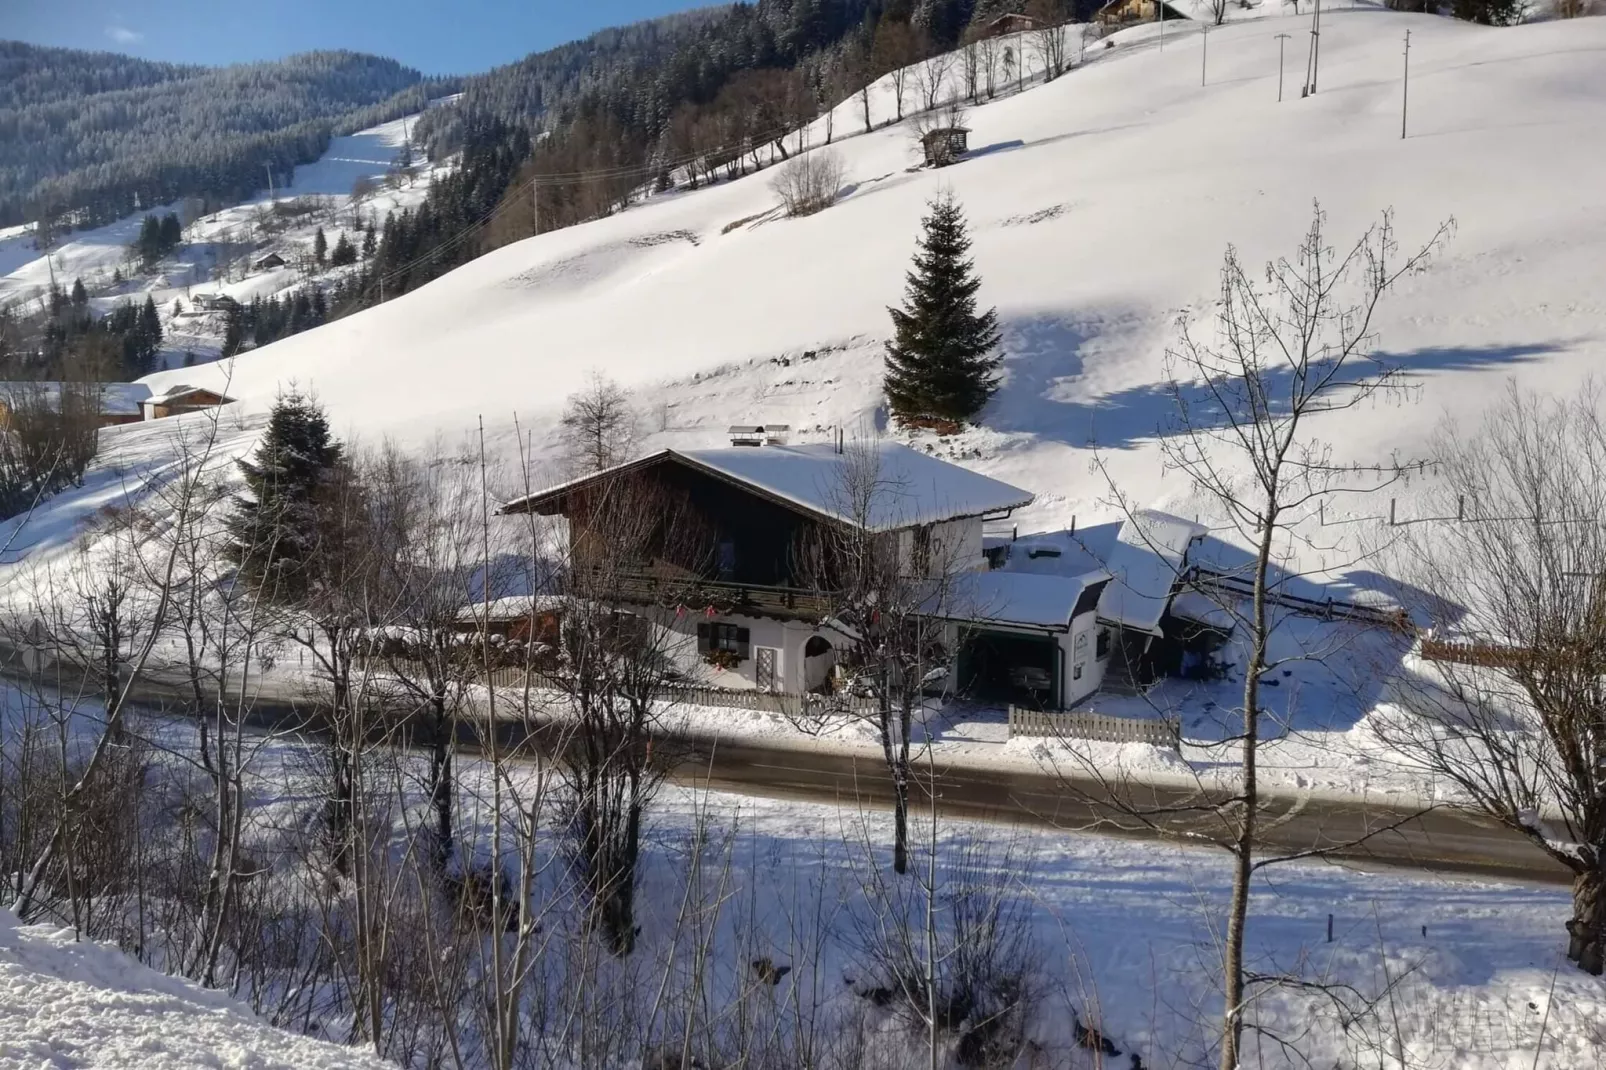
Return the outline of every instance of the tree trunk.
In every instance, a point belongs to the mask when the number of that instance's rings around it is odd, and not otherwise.
[[[1570,935],[1568,957],[1587,973],[1598,976],[1603,972],[1603,941],[1606,936],[1606,874],[1597,866],[1578,873],[1573,881],[1573,915],[1566,925]]]
[[[438,684],[432,696],[434,722],[433,745],[430,774],[430,800],[436,814],[435,860],[438,872],[444,873],[453,851],[453,793],[452,742],[453,728],[448,717],[444,692]]]
[[[1245,674],[1243,705],[1242,779],[1241,797],[1242,815],[1232,847],[1233,883],[1224,953],[1224,1023],[1220,1070],[1239,1070],[1246,989],[1243,955],[1258,810],[1257,760],[1258,756],[1258,697],[1260,677],[1264,670],[1268,631],[1266,593],[1266,579],[1275,525],[1270,515],[1264,521],[1255,568],[1252,616],[1252,657]]]

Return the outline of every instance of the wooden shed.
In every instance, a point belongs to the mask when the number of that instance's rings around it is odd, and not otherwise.
[[[1006,36],[1038,29],[1039,21],[1030,15],[1019,13],[1005,13],[999,15],[983,26],[977,36],[981,38],[993,38]]]
[[[953,126],[935,128],[922,135],[921,140],[924,152],[925,161],[928,165],[940,167],[954,163],[968,151],[968,128]]]
[[[1184,20],[1188,18],[1176,8],[1163,0],[1111,0],[1097,11],[1095,18],[1098,23],[1106,26],[1166,20]]]
[[[212,390],[184,385],[179,385],[144,400],[141,404],[144,419],[149,420],[167,417],[232,403],[233,399]]]

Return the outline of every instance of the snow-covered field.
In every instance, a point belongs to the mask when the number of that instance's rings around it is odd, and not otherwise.
[[[1270,1068],[1318,1066],[1577,1070],[1606,1059],[1606,990],[1561,960],[1568,894],[1554,887],[1368,872],[1314,863],[1272,867],[1256,879],[1248,945],[1250,969],[1346,989],[1349,1022],[1331,995],[1274,986],[1256,998],[1253,1019],[1264,1030],[1250,1065]],[[1227,857],[1211,850],[944,820],[935,831],[917,814],[913,831],[914,867],[894,888],[925,879],[933,841],[939,897],[971,893],[1019,918],[1033,970],[1031,1039],[1044,1067],[1087,1067],[1180,1067],[1201,1065],[1214,1041],[1220,942],[1229,884]],[[726,1018],[755,988],[749,963],[761,957],[792,969],[773,994],[789,1031],[791,1007],[832,1037],[862,1031],[883,1043],[920,1044],[869,994],[878,981],[875,955],[866,942],[881,912],[898,909],[873,876],[890,865],[891,815],[855,807],[767,801],[668,786],[648,814],[637,903],[640,943],[619,983],[650,1000],[666,976],[678,987],[699,972],[709,1015]],[[33,1067],[52,1055],[92,1066],[188,1066],[206,1044],[222,1044],[220,1066],[367,1066],[358,1054],[274,1035],[229,1000],[135,965],[112,949],[72,943],[69,935],[0,918],[0,1067]],[[286,738],[250,745],[248,848],[254,859],[273,862],[289,888],[304,864],[288,845],[310,822],[320,796],[308,748]],[[461,853],[483,865],[489,856],[490,769],[483,761],[465,759],[459,768]],[[572,921],[562,870],[544,839],[537,876],[543,953],[552,956]],[[423,755],[392,773],[374,751],[381,795],[394,778],[415,808],[391,841],[399,863],[427,820],[417,786]],[[136,722],[179,771],[195,740],[187,724],[154,718]],[[1100,1061],[1076,1047],[1073,1023],[1096,1024],[1122,1055]],[[502,787],[536,799],[532,767],[512,767]],[[350,1023],[334,1013],[319,1031],[338,1036]]]
[[[1324,12],[1319,94],[1277,102],[1277,33],[1305,30],[1293,16],[1239,20],[1210,34],[1208,84],[1201,89],[1197,26],[1170,28],[1163,53],[1148,26],[1122,32],[1061,80],[970,111],[972,154],[954,168],[918,171],[907,125],[840,140],[848,187],[835,206],[809,219],[778,219],[768,174],[655,198],[605,220],[540,236],[497,251],[400,300],[244,356],[235,367],[234,391],[260,407],[290,379],[315,388],[342,433],[416,441],[463,432],[481,415],[509,449],[512,417],[544,432],[567,394],[598,369],[636,390],[650,445],[716,445],[729,422],[788,421],[807,438],[879,423],[880,350],[926,202],[942,187],[954,190],[971,218],[983,299],[997,304],[1004,324],[1007,381],[977,430],[944,444],[969,464],[1040,494],[1023,524],[1107,516],[1105,479],[1088,471],[1091,443],[1105,452],[1114,475],[1143,503],[1194,514],[1187,487],[1159,479],[1155,429],[1168,413],[1160,362],[1178,311],[1210,313],[1224,248],[1235,242],[1248,262],[1292,252],[1320,199],[1334,242],[1348,241],[1392,206],[1403,247],[1425,239],[1450,215],[1459,228],[1444,258],[1426,275],[1408,280],[1377,320],[1381,348],[1404,363],[1421,389],[1414,403],[1347,414],[1325,428],[1347,459],[1418,449],[1439,417],[1473,418],[1507,377],[1565,392],[1599,365],[1606,328],[1600,249],[1606,238],[1600,131],[1606,123],[1606,21],[1589,19],[1497,29],[1364,7]],[[1399,139],[1400,47],[1405,29],[1412,35],[1411,137]],[[858,131],[856,99],[837,108],[837,133]],[[885,84],[872,104],[878,119],[892,110]],[[1299,80],[1304,48],[1290,54],[1288,82]]]

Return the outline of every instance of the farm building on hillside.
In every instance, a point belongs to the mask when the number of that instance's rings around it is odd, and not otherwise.
[[[999,15],[984,25],[976,35],[978,39],[1001,37],[1034,30],[1039,26],[1038,20],[1029,15],[1020,13],[1005,13]]]
[[[287,263],[279,253],[270,253],[252,262],[252,270],[265,270],[283,267]]]
[[[150,393],[149,387],[138,383],[112,383],[100,384],[22,381],[0,383],[0,427],[9,427],[19,412],[43,410],[60,414],[64,405],[70,410],[80,408],[86,412],[93,408],[97,425],[103,427],[137,422],[142,418],[141,403]]]
[[[851,647],[852,631],[832,617],[834,571],[813,574],[800,560],[799,547],[828,545],[836,532],[863,532],[885,544],[914,583],[924,583],[938,559],[949,569],[984,573],[983,518],[1002,517],[1033,500],[1030,493],[907,447],[882,441],[870,449],[887,488],[857,521],[840,508],[850,462],[835,444],[785,445],[773,426],[733,428],[733,442],[762,443],[701,450],[667,449],[508,503],[502,512],[564,516],[577,569],[606,537],[588,531],[616,487],[652,497],[657,515],[677,515],[683,532],[654,532],[652,555],[632,568],[601,561],[590,566],[585,583],[595,583],[605,600],[626,612],[659,613],[654,625],[670,631],[686,671],[722,688],[751,689],[794,695],[831,692],[844,685],[838,654]],[[942,612],[941,619],[972,621],[979,614]]]
[[[1111,0],[1098,10],[1095,16],[1096,21],[1104,25],[1120,25],[1142,22],[1184,20],[1188,18],[1173,6],[1160,0]]]
[[[211,293],[195,294],[192,299],[193,310],[197,312],[228,311],[239,307],[238,302],[226,294]]]
[[[535,513],[567,519],[571,555],[569,596],[602,604],[654,630],[681,676],[727,690],[757,690],[794,698],[852,690],[859,635],[842,617],[840,538],[843,532],[882,546],[915,595],[914,616],[938,623],[932,692],[1025,709],[1063,709],[1087,701],[1102,689],[1138,693],[1161,676],[1182,672],[1189,657],[1223,642],[1232,625],[1187,583],[1202,526],[1151,510],[1093,530],[999,539],[984,536],[984,522],[1001,520],[1034,500],[1031,493],[903,445],[883,441],[866,448],[880,489],[860,508],[845,510],[854,463],[838,443],[788,445],[784,432],[771,425],[732,427],[731,446],[713,449],[666,449],[510,502],[503,514]],[[648,513],[652,534],[622,562],[607,556],[614,524]],[[524,622],[531,610],[519,601],[511,613]],[[469,606],[464,620],[479,621],[481,610]]]
[[[162,393],[145,398],[141,404],[144,419],[159,419],[232,403],[234,399],[208,389],[180,384],[167,389]]]
[[[953,164],[968,151],[968,128],[955,126],[938,127],[923,134],[921,138],[925,161],[929,165],[939,167]]]

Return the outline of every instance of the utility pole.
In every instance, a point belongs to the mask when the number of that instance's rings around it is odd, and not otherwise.
[[[539,180],[536,178],[532,178],[531,185],[532,207],[532,234],[540,234],[539,219]]]
[[[1404,64],[1404,73],[1402,87],[1402,113],[1401,140],[1405,139],[1407,135],[1407,121],[1409,74],[1409,56],[1411,31],[1407,29],[1405,33]]]
[[[1284,72],[1284,51],[1286,42],[1291,35],[1279,32],[1276,36],[1279,42],[1279,68],[1278,91],[1278,102],[1283,102]]]
[[[1165,40],[1165,19],[1164,15],[1165,7],[1163,0],[1152,0],[1155,4],[1157,13],[1157,18],[1160,24],[1160,43],[1159,50],[1163,52]]]
[[[264,163],[264,167],[267,175],[270,194],[270,203],[273,201],[275,196],[274,191],[273,176],[270,163]]]
[[[1201,67],[1201,86],[1206,86],[1206,70],[1208,51],[1208,32],[1209,28],[1208,24],[1201,23],[1202,50]]]
[[[1310,91],[1312,95],[1316,94],[1319,69],[1319,46],[1321,9],[1320,0],[1315,0],[1314,11],[1313,50],[1313,57],[1310,87]]]

